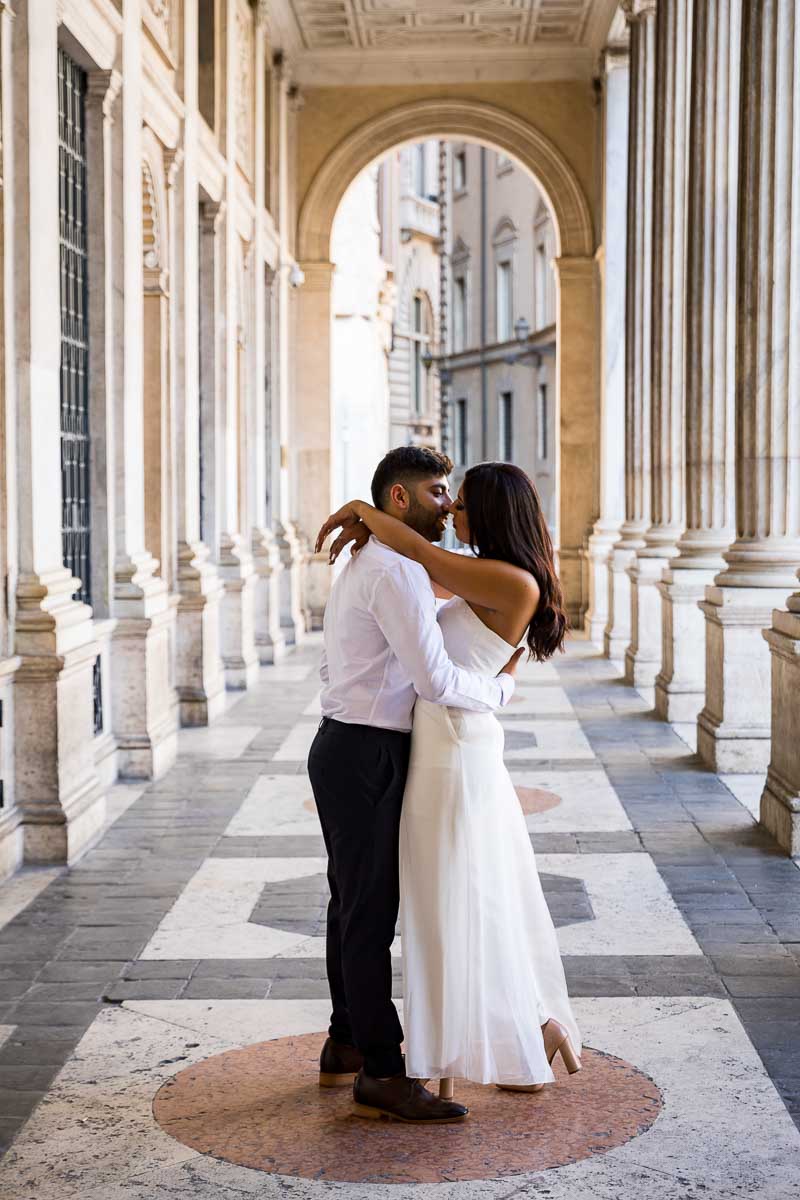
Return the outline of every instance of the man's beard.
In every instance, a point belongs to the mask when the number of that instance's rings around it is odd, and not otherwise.
[[[414,497],[410,495],[410,502],[405,523],[430,542],[436,542],[440,540],[443,534],[443,528],[440,523],[442,518],[445,514],[440,511],[432,511],[417,501]]]

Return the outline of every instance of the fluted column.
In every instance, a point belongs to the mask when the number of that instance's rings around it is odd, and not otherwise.
[[[652,685],[662,665],[662,602],[659,584],[669,558],[674,554],[684,521],[683,449],[685,368],[685,273],[688,122],[692,0],[659,0],[656,27],[655,139],[653,217],[653,273],[651,387],[651,524],[629,570],[632,587],[632,641],[626,656],[626,678],[637,685]]]
[[[613,592],[609,586],[609,558],[624,519],[625,335],[625,276],[626,212],[618,200],[619,181],[626,175],[628,150],[629,54],[626,46],[609,48],[604,55],[603,97],[604,166],[603,247],[601,260],[602,312],[602,371],[600,437],[600,516],[589,539],[587,550],[589,573],[589,606],[585,626],[590,640],[601,643],[607,635]]]
[[[741,0],[719,0],[714,4],[694,4],[691,113],[689,127],[689,184],[687,265],[686,484],[686,529],[663,576],[663,666],[656,682],[656,709],[662,717],[674,722],[695,722],[705,699],[705,617],[698,605],[715,575],[724,566],[722,555],[735,535],[734,399],[739,100]]]
[[[777,359],[775,384],[782,399],[781,406],[785,420],[786,463],[778,468],[778,488],[786,486],[787,533],[797,542],[800,501],[800,353],[796,336],[800,323],[800,140],[797,133],[800,123],[800,15],[792,5],[769,5],[770,13],[748,12],[748,32],[755,36],[755,23],[764,21],[760,37],[779,48],[777,91],[782,107],[772,111],[777,120],[775,153],[782,155],[777,200],[773,207],[778,222],[775,253],[781,255],[781,273],[776,279],[776,322],[772,337]],[[785,850],[795,856],[800,855],[800,635],[800,591],[795,591],[784,606],[773,611],[771,627],[764,634],[771,653],[771,750],[767,781],[761,800],[760,819]],[[795,546],[795,560],[800,562],[800,553]]]
[[[644,546],[644,534],[650,525],[651,491],[650,416],[652,301],[653,146],[655,89],[655,0],[627,0],[625,6],[630,32],[629,145],[628,155],[625,332],[625,521],[609,560],[611,607],[611,620],[605,641],[607,655],[615,659],[626,653],[634,627],[631,583],[627,571],[634,562],[637,550]]]
[[[717,575],[702,607],[707,619],[707,702],[698,722],[698,748],[704,759],[719,770],[758,772],[767,768],[770,755],[770,657],[761,632],[796,586],[795,571],[800,558],[800,301],[800,75],[797,66],[800,43],[800,15],[793,0],[743,0],[739,189],[736,391],[737,490],[737,539],[724,555],[726,569]],[[779,795],[780,755],[761,809],[764,819],[777,828],[780,808],[788,813],[786,796]],[[797,732],[780,713],[777,736],[797,740]]]

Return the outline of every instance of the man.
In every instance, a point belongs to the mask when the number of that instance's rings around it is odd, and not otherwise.
[[[413,707],[417,695],[436,703],[485,712],[506,704],[513,693],[516,654],[496,678],[483,677],[456,667],[447,656],[437,622],[434,594],[425,568],[399,555],[372,537],[345,567],[333,586],[324,621],[325,651],[321,668],[323,717],[309,755],[308,768],[329,859],[328,874],[331,896],[328,912],[326,961],[333,1008],[329,1033],[320,1058],[320,1085],[329,1087],[354,1081],[354,1098],[360,1112],[414,1122],[463,1121],[468,1109],[433,1095],[419,1081],[406,1078],[400,1047],[404,1036],[391,996],[391,952],[399,906],[398,850],[401,807],[408,766]],[[441,538],[452,503],[446,478],[453,466],[447,457],[421,447],[401,447],[384,456],[372,480],[372,502],[434,542]]]

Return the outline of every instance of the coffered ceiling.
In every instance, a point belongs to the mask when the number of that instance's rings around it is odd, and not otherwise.
[[[290,53],[298,81],[307,84],[437,81],[448,82],[460,79],[497,79],[578,78],[591,76],[618,8],[618,0],[272,0],[270,7],[274,42]]]

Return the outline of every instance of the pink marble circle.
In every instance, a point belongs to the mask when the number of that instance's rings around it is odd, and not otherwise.
[[[515,790],[519,798],[523,813],[527,815],[541,813],[559,806],[562,802],[561,796],[545,789],[516,786]]]
[[[290,1177],[356,1183],[420,1184],[506,1177],[561,1166],[603,1153],[647,1131],[662,1109],[661,1093],[653,1081],[627,1061],[584,1048],[582,1072],[570,1077],[556,1064],[557,1082],[534,1094],[506,1092],[457,1080],[454,1096],[471,1110],[465,1123],[422,1128],[389,1121],[368,1121],[353,1115],[351,1088],[320,1089],[316,1080],[323,1033],[277,1039],[220,1054],[183,1070],[160,1088],[153,1102],[154,1117],[165,1132],[196,1151],[248,1168]]]

